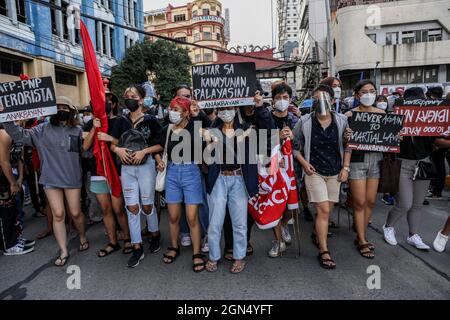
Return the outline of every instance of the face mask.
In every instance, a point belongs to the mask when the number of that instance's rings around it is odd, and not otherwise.
[[[172,124],[178,125],[182,120],[181,113],[176,111],[169,111],[169,119]]]
[[[335,99],[339,99],[341,96],[342,91],[340,87],[336,87],[334,88],[333,89],[334,93],[334,97]]]
[[[378,108],[382,110],[386,110],[388,105],[388,103],[386,102],[380,102],[378,103],[377,104],[377,108]]]
[[[232,122],[235,117],[235,110],[222,110],[218,112],[218,116],[223,122],[228,123]]]
[[[283,100],[279,100],[275,103],[275,107],[278,111],[283,112],[284,112],[288,109],[289,105],[289,101],[282,99]]]
[[[87,123],[93,118],[91,116],[83,116],[83,123]]]
[[[69,111],[59,110],[58,109],[57,116],[57,120],[60,121],[68,121],[70,119],[71,113]]]
[[[151,107],[153,104],[153,98],[151,97],[146,97],[144,100],[144,106],[149,107]]]
[[[125,101],[125,105],[127,109],[131,112],[135,112],[139,108],[139,104],[138,100],[132,99],[126,99]]]
[[[367,94],[362,95],[360,98],[360,103],[365,106],[372,106],[375,102],[376,98],[376,94],[367,93]]]

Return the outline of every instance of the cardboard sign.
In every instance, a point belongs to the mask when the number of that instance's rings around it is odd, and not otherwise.
[[[56,100],[52,77],[44,77],[21,81],[2,83],[0,85],[0,122],[8,122],[12,121],[23,120],[55,114],[57,113]]]
[[[350,124],[350,127],[353,131],[350,140],[347,145],[350,149],[383,152],[400,153],[400,142],[398,136],[403,126],[404,116],[401,115],[391,114],[360,112],[353,112]]]
[[[397,99],[394,106],[394,112],[405,116],[404,127],[402,131],[402,135],[409,136],[440,136],[450,129],[450,100],[440,99],[431,100],[429,99],[410,99],[412,100]]]
[[[254,105],[254,100],[253,98],[256,91],[256,69],[254,63],[236,63],[234,64],[222,64],[195,66],[192,69],[192,73],[194,92],[194,99],[199,102],[199,107],[203,109],[208,108]]]

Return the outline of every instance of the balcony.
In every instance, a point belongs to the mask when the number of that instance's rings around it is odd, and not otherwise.
[[[201,16],[195,16],[192,18],[192,22],[194,23],[201,22],[215,22],[224,25],[224,20],[222,17],[211,15],[203,15]]]

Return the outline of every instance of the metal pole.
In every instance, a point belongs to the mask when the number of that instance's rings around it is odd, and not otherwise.
[[[333,78],[336,74],[336,70],[334,56],[334,51],[331,34],[331,17],[330,4],[329,0],[325,0],[327,25],[327,43],[328,49],[329,71],[329,76],[333,76]]]

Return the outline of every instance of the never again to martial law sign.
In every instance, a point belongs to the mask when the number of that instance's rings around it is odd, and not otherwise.
[[[192,73],[194,92],[194,98],[199,104],[199,108],[210,108],[253,105],[257,82],[256,75],[256,68],[254,63],[235,63],[233,64],[221,64],[198,66],[192,67]]]
[[[44,77],[42,78],[36,78],[28,80],[24,80],[13,82],[0,83],[0,122],[6,122],[29,119],[44,116],[52,115],[57,113],[55,91],[53,85],[52,77]]]
[[[402,129],[404,117],[402,115],[364,112],[353,112],[350,124],[350,128],[353,130],[350,140],[347,145],[350,149],[383,152],[400,153],[400,141],[398,137],[399,134]]]
[[[450,129],[450,100],[440,99],[428,100],[430,99],[411,99],[409,100],[397,99],[395,103],[395,113],[400,114],[405,116],[404,127],[402,131],[402,135],[409,136],[440,136]]]

